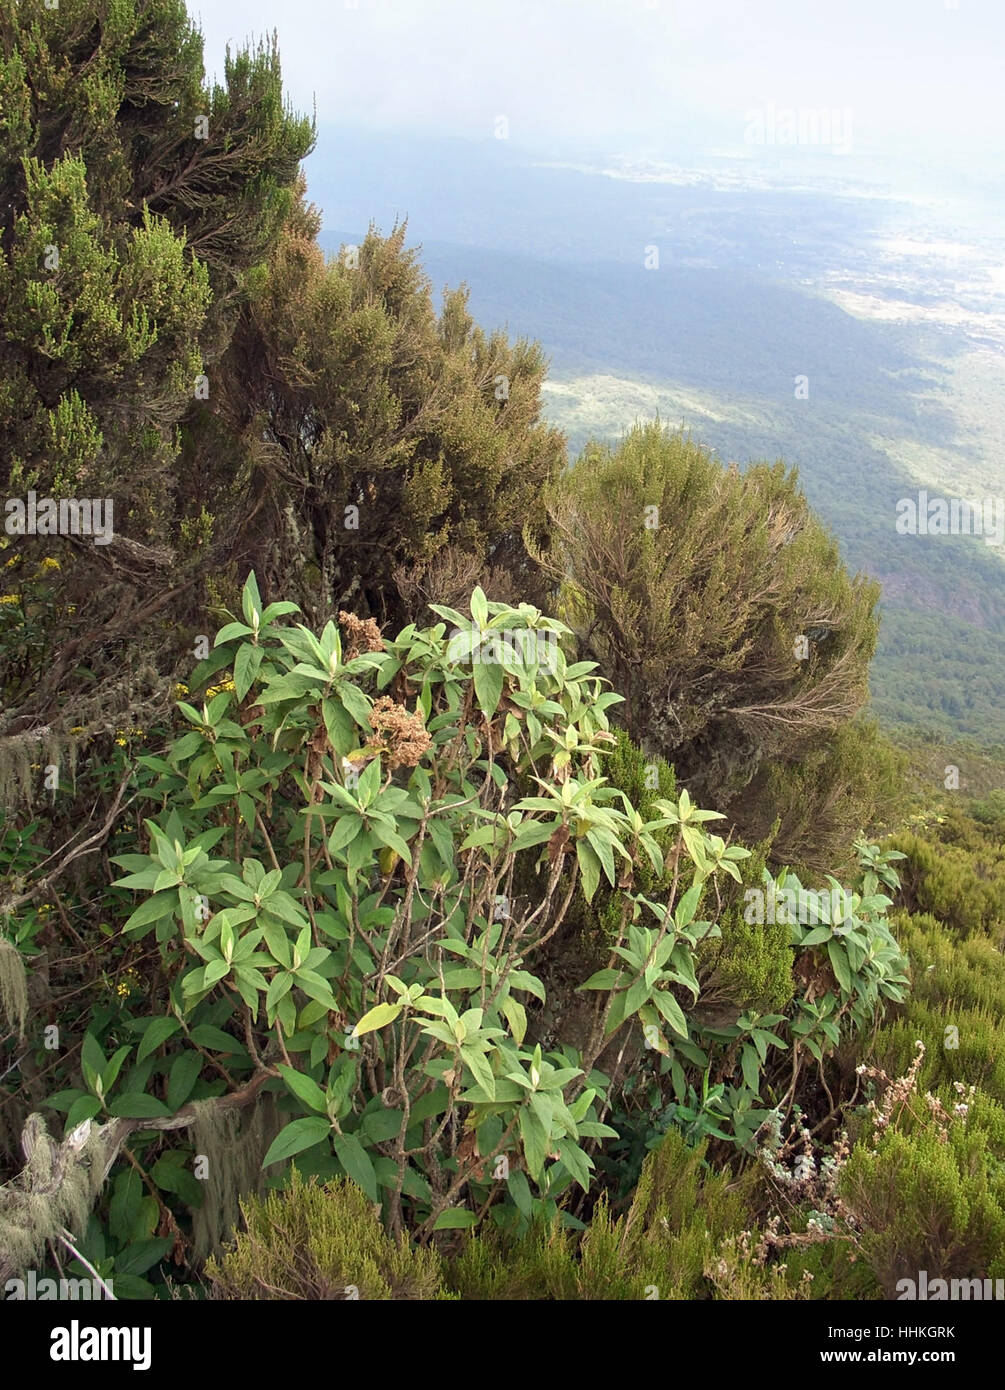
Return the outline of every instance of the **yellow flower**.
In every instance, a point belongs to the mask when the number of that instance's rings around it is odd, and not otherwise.
[[[39,568],[43,571],[61,570],[61,565],[59,560],[54,557],[45,557],[41,562]]]
[[[0,605],[11,605],[20,603],[20,596],[15,594],[9,594],[0,596]]]
[[[177,683],[174,688],[175,699],[179,699],[183,696],[189,694],[189,689],[187,685],[183,683]]]
[[[136,971],[130,968],[125,971],[115,987],[115,991],[120,999],[126,999],[141,988],[141,981]]]
[[[81,734],[87,731],[83,726],[75,726],[69,730],[71,734]]]
[[[19,554],[15,553],[6,561],[4,567],[9,569],[19,563],[20,559]]]
[[[115,742],[118,746],[125,747],[127,744],[127,740],[121,737],[115,738]]]

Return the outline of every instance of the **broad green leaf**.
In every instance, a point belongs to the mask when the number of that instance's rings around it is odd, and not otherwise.
[[[257,677],[264,655],[264,651],[262,647],[245,644],[239,649],[234,665],[234,679],[235,691],[238,701],[242,701]]]
[[[372,727],[369,722],[371,707],[369,699],[358,687],[345,681],[339,681],[336,687],[338,697],[355,724],[366,730],[368,734],[372,733]]]
[[[528,1172],[535,1181],[539,1182],[542,1176],[548,1149],[549,1135],[537,1113],[526,1104],[519,1110],[519,1124]]]
[[[477,661],[473,667],[475,691],[480,709],[490,718],[495,714],[501,698],[504,676],[503,668],[500,663]]]
[[[320,1085],[310,1077],[290,1067],[280,1064],[278,1068],[290,1092],[298,1099],[320,1115],[327,1115],[327,1097]]]
[[[331,1127],[329,1119],[312,1116],[296,1120],[284,1127],[273,1142],[263,1160],[262,1168],[290,1157],[317,1144],[329,1134]]]
[[[673,1029],[681,1036],[686,1038],[688,1034],[687,1022],[678,1002],[670,993],[658,989],[652,996],[651,1002],[659,1011]]]
[[[261,618],[262,602],[256,578],[254,571],[251,571],[242,591],[242,609],[246,622],[257,628]]]
[[[577,857],[581,873],[583,893],[587,901],[591,902],[599,885],[601,869],[600,862],[591,845],[585,840],[579,840],[576,845]]]
[[[841,988],[847,993],[852,993],[852,980],[847,955],[840,941],[831,939],[828,943],[828,953],[834,974]]]
[[[332,1144],[338,1158],[350,1179],[364,1192],[372,1203],[378,1203],[377,1180],[372,1161],[356,1134],[332,1135]]]
[[[354,813],[347,813],[338,820],[329,838],[328,845],[329,853],[334,854],[341,850],[357,837],[363,826],[363,822],[359,815]]]
[[[207,988],[230,973],[231,965],[225,960],[213,960],[207,965],[204,976],[203,987]]]
[[[564,1139],[559,1146],[559,1152],[560,1158],[569,1173],[585,1192],[589,1191],[591,1162],[585,1153],[570,1139]]]
[[[270,624],[276,617],[301,612],[300,608],[295,602],[279,600],[269,604],[262,614],[262,625]]]
[[[132,1238],[134,1227],[140,1212],[143,1193],[143,1184],[139,1172],[129,1167],[116,1178],[109,1204],[109,1231],[122,1246],[128,1244]]]
[[[226,625],[218,632],[213,647],[219,647],[226,643],[235,639],[253,635],[253,630],[245,624],[238,622],[234,622]],[[207,671],[207,675],[212,673]]]
[[[477,1215],[468,1208],[450,1208],[440,1213],[434,1224],[433,1230],[458,1229],[464,1229],[469,1228],[477,1224]]]
[[[220,1028],[207,1024],[200,1024],[193,1028],[190,1033],[191,1040],[199,1046],[215,1051],[234,1054],[243,1054],[247,1051],[243,1044]]]
[[[488,605],[484,592],[480,586],[476,586],[472,593],[470,601],[470,609],[473,621],[480,629],[484,629],[488,626],[489,616]]]
[[[396,1019],[402,1011],[402,1005],[384,1002],[377,1005],[366,1013],[358,1022],[353,1030],[353,1036],[358,1037],[385,1026]]]
[[[130,932],[166,917],[177,911],[179,907],[178,891],[174,889],[156,894],[138,907],[127,920],[122,928],[123,932]]]
[[[175,1243],[172,1237],[157,1238],[132,1242],[115,1256],[114,1280],[120,1289],[122,1276],[133,1277],[146,1272],[165,1257]]]
[[[490,1099],[495,1101],[495,1079],[485,1054],[479,1051],[476,1047],[462,1044],[459,1048],[460,1055],[471,1071],[476,1082]]]
[[[677,903],[674,913],[674,921],[678,930],[682,930],[694,920],[703,885],[700,881],[692,885]]]
[[[652,992],[652,987],[644,977],[632,983],[628,989],[624,1009],[624,1017],[628,1018],[634,1015],[643,1004],[647,1002]]]
[[[539,999],[542,1003],[546,1001],[546,994],[543,984],[534,976],[524,970],[512,970],[508,977],[508,982],[511,989],[518,989],[532,994]]]
[[[369,1142],[374,1144],[387,1141],[399,1134],[404,1116],[404,1112],[396,1109],[387,1109],[382,1106],[364,1115],[361,1122],[361,1131]]]
[[[68,1111],[65,1126],[65,1134],[68,1135],[85,1120],[94,1118],[102,1109],[102,1103],[95,1095],[80,1095],[71,1105]]]
[[[205,1063],[205,1059],[202,1054],[194,1050],[190,1050],[178,1056],[172,1064],[169,1074],[166,1098],[170,1111],[177,1111],[185,1104]]]
[[[501,1010],[508,1022],[513,1036],[518,1045],[523,1043],[527,1028],[527,1018],[526,1011],[523,1005],[510,994],[502,1003]]]
[[[518,1209],[526,1220],[530,1221],[533,1214],[533,1198],[526,1175],[522,1169],[516,1168],[510,1170],[508,1188],[511,1196]]]

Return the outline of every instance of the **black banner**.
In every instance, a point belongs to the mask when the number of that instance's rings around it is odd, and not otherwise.
[[[373,1334],[370,1350],[384,1361],[393,1347],[405,1355],[420,1350],[434,1334],[437,1346],[483,1354],[498,1340],[500,1352],[514,1349],[510,1339],[522,1326],[531,1336],[536,1370],[550,1341],[557,1364],[565,1364],[576,1344],[565,1339],[578,1333],[598,1334],[597,1308],[571,1302],[552,1312],[549,1323],[526,1324],[526,1315],[507,1313],[506,1305],[407,1302],[375,1303],[346,1299],[344,1311],[305,1303],[173,1302],[7,1302],[0,1306],[0,1327],[7,1366],[16,1358],[22,1378],[34,1371],[46,1373],[48,1385],[91,1371],[105,1379],[114,1374],[234,1372],[256,1376],[268,1371],[336,1370],[344,1361],[339,1348],[345,1332]],[[606,1304],[605,1334],[658,1335],[661,1346],[672,1332],[677,1351],[707,1362],[713,1374],[725,1356],[732,1366],[748,1357],[752,1373],[769,1348],[776,1364],[783,1358],[791,1374],[831,1366],[853,1372],[858,1365],[975,1370],[986,1361],[1000,1313],[994,1301],[837,1303],[791,1301],[770,1303],[704,1302],[657,1307],[657,1300]],[[630,1357],[631,1343],[618,1338],[616,1356]]]

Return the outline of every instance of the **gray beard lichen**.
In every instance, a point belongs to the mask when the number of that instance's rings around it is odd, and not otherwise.
[[[200,1208],[193,1210],[194,1255],[201,1260],[218,1253],[240,1220],[240,1199],[251,1194],[260,1195],[263,1186],[262,1159],[282,1125],[270,1096],[260,1096],[247,1111],[220,1105],[212,1099],[194,1102],[194,1108],[198,1113],[191,1130],[196,1159],[205,1158],[204,1200]]]
[[[21,1143],[26,1162],[15,1180],[0,1187],[0,1271],[9,1268],[18,1275],[39,1263],[47,1241],[55,1241],[65,1227],[75,1234],[83,1231],[104,1181],[110,1152],[105,1127],[93,1125],[86,1131],[74,1131],[79,1137],[75,1143],[53,1141],[42,1116],[33,1113],[26,1120]]]
[[[0,935],[0,1021],[4,1021],[15,1029],[20,1040],[24,1040],[24,1024],[28,1009],[27,980],[25,968],[19,952],[12,942]]]

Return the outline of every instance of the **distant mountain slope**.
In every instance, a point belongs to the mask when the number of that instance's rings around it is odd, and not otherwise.
[[[809,500],[838,535],[850,565],[884,582],[882,636],[873,676],[874,707],[885,722],[1005,742],[1005,549],[968,536],[902,536],[895,531],[897,501],[925,489],[946,497],[1005,493],[1005,470],[995,446],[1005,435],[1005,336],[994,292],[983,292],[988,246],[964,247],[946,271],[947,249],[919,224],[912,240],[901,235],[910,208],[821,193],[640,185],[557,170],[523,170],[501,156],[493,170],[480,162],[418,188],[422,169],[400,170],[395,212],[406,212],[411,190],[421,205],[409,228],[434,287],[467,281],[477,321],[540,340],[551,360],[548,415],[567,432],[573,453],[590,437],[616,438],[641,415],[685,424],[726,460],[784,459],[797,466]],[[322,238],[330,250],[363,234],[365,223],[340,223]],[[388,212],[371,165],[373,215]],[[645,247],[659,247],[659,269],[644,268]],[[570,230],[564,255],[559,245],[562,220]],[[457,240],[428,236],[449,227]],[[495,239],[495,245],[472,245],[469,238]],[[461,197],[465,171],[471,200]]]

